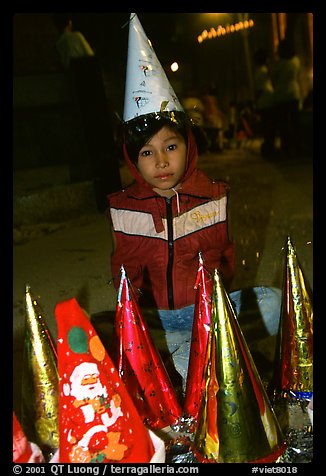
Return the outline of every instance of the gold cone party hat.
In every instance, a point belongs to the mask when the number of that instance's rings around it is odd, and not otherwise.
[[[175,93],[168,80],[163,68],[160,63],[157,57],[150,41],[146,35],[136,13],[131,13],[129,25],[128,50],[124,104],[124,122],[129,121],[139,116],[155,112],[184,111]]]
[[[294,247],[289,236],[287,237],[285,259],[285,266],[283,284],[283,293],[279,329],[277,340],[274,365],[274,372],[269,390],[276,396],[285,395],[290,397],[309,400],[312,396],[313,388],[313,309],[311,292],[308,288]]]
[[[22,424],[25,430],[29,440],[35,442],[40,448],[46,458],[51,457],[55,449],[59,447],[58,434],[58,385],[57,356],[55,348],[48,329],[44,319],[42,310],[37,300],[32,294],[29,286],[27,284],[25,297],[26,301],[26,315],[24,345],[24,353],[22,377]]]
[[[199,462],[214,463],[218,462],[229,463],[236,463],[254,462],[258,463],[273,462],[285,451],[285,444],[283,435],[260,378],[239,325],[232,305],[224,287],[219,273],[215,269],[212,302],[211,325],[205,370],[206,386],[199,413],[194,440],[194,453]]]

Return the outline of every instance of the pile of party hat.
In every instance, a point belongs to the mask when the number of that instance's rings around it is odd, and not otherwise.
[[[145,427],[133,402],[86,314],[74,299],[57,304],[55,311],[58,328],[58,354],[54,347],[39,305],[27,285],[26,290],[26,301],[25,366],[23,373],[23,393],[22,418],[30,436],[26,436],[14,412],[13,415],[13,461],[20,462],[93,463],[97,462],[142,463],[161,463],[165,461],[165,443],[154,433]]]
[[[270,386],[270,392],[276,399],[281,395],[297,399],[311,399],[313,391],[313,310],[311,292],[307,285],[294,247],[289,236],[287,237],[285,249],[285,261],[283,285],[283,293],[279,329],[275,354],[274,371]]]
[[[120,463],[153,462],[161,442],[144,424],[158,429],[177,422],[182,412],[170,381],[141,314],[123,268],[116,312],[115,332],[118,337],[119,349],[116,368],[90,323],[87,315],[73,298],[58,304],[55,311],[58,327],[58,365],[56,352],[36,300],[26,287],[27,322],[24,363],[28,366],[23,375],[25,415],[29,415],[28,427],[34,427],[37,443],[51,451],[60,445],[59,462],[111,462]],[[197,420],[193,449],[200,462],[275,462],[285,449],[284,438],[253,361],[233,309],[218,272],[215,271],[212,290],[208,275],[201,260],[196,283],[199,292],[197,298],[187,384],[185,410]],[[273,383],[276,389],[292,393],[299,398],[312,396],[312,305],[293,246],[288,238],[283,303]],[[140,116],[155,112],[183,110],[136,15],[130,14],[124,120],[129,121]],[[32,395],[36,397],[31,407],[26,397]],[[55,394],[59,386],[59,403]]]
[[[23,427],[27,429],[27,436],[29,440],[35,442],[41,449],[46,458],[51,457],[59,445],[58,434],[58,402],[57,393],[58,383],[57,360],[56,350],[44,317],[43,312],[36,298],[32,293],[29,285],[27,285],[25,296],[26,312],[22,385],[22,403],[21,420]]]
[[[129,283],[125,269],[121,265],[121,277],[116,310],[115,329],[115,338],[117,343],[118,353],[115,360],[119,373],[137,408],[145,423],[153,429],[161,429],[177,423],[181,415],[182,411],[169,376],[159,353],[156,348],[147,325],[138,306],[133,290]]]
[[[198,460],[202,462],[239,462],[274,462],[284,451],[286,446],[283,435],[258,373],[239,325],[233,307],[224,287],[219,273],[215,270],[212,300],[211,325],[205,365],[205,390],[200,407],[194,441],[194,452]]]

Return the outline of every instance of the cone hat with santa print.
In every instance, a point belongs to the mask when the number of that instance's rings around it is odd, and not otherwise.
[[[57,390],[58,386],[57,353],[43,314],[40,304],[32,293],[29,285],[26,285],[25,294],[26,315],[24,343],[24,352],[22,376],[22,398],[21,421],[28,439],[36,443],[41,449],[46,459],[50,458],[58,447],[59,443],[58,424],[58,403]]]
[[[285,261],[283,281],[283,290],[280,321],[275,354],[274,371],[270,386],[270,395],[276,398],[283,396],[296,399],[311,399],[313,391],[313,316],[312,293],[305,279],[294,247],[289,236],[286,241],[285,252]]]
[[[126,123],[140,116],[154,113],[178,111],[184,111],[157,57],[150,41],[147,37],[136,13],[131,13],[129,24],[128,51],[124,105],[124,113],[123,118]]]
[[[160,355],[156,348],[147,325],[138,306],[132,287],[129,282],[125,269],[121,265],[121,277],[116,310],[115,327],[115,337],[118,343],[118,348],[116,365],[123,380],[144,422],[148,426],[153,429],[161,429],[177,423],[182,413],[175,391]]]
[[[60,447],[58,460],[62,463],[149,463],[154,455],[154,447],[147,428],[143,424],[135,406],[112,361],[105,349],[90,321],[88,316],[75,299],[70,299],[57,304],[55,310],[58,329],[59,410]]]
[[[200,252],[199,257],[199,264],[195,286],[196,292],[194,315],[189,360],[184,407],[185,413],[196,420],[197,419],[200,402],[205,386],[205,381],[203,372],[210,330],[212,297],[213,281],[211,275],[205,267],[202,254]]]
[[[218,272],[215,269],[212,302],[211,324],[205,369],[206,386],[199,413],[198,420],[194,441],[194,453],[199,461],[205,463],[239,463],[254,462],[258,463],[275,462],[285,450],[285,443],[283,435],[260,378],[237,320],[236,315]]]

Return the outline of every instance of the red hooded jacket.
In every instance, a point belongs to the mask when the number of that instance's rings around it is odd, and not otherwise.
[[[120,268],[122,264],[135,290],[139,289],[141,297],[140,302],[144,305],[153,305],[160,309],[178,309],[195,303],[195,284],[199,262],[199,252],[201,252],[206,268],[212,272],[217,268],[221,273],[226,289],[230,286],[235,271],[234,244],[230,242],[228,235],[227,209],[229,187],[224,181],[214,182],[200,170],[196,168],[198,155],[197,148],[193,135],[189,131],[188,140],[186,170],[177,194],[169,199],[158,195],[142,177],[124,149],[125,159],[136,181],[124,190],[109,195],[108,199],[111,218],[116,240],[116,248],[111,257],[112,274],[117,289],[120,281]]]

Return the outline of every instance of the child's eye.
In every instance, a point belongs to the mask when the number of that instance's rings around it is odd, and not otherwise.
[[[172,144],[168,146],[167,149],[170,150],[175,150],[177,148],[176,144]]]
[[[143,150],[145,151],[141,151],[139,155],[142,157],[146,157],[150,155],[151,155],[151,151],[149,150]]]

